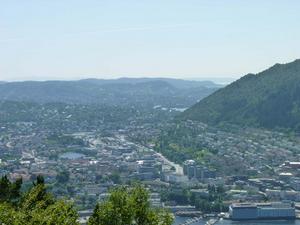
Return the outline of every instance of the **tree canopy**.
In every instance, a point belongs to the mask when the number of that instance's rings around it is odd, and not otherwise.
[[[22,179],[19,179],[14,182],[10,181],[7,176],[3,176],[0,180],[0,225],[79,225],[78,219],[78,215],[72,204],[64,200],[58,200],[48,192],[44,180],[43,176],[38,176],[30,189],[23,193],[21,192],[22,184]],[[169,213],[163,210],[151,207],[148,190],[139,185],[135,185],[133,188],[121,186],[111,191],[109,197],[106,201],[97,204],[92,215],[88,221],[88,225],[171,225],[173,221],[173,216]]]
[[[111,191],[109,198],[105,201],[97,204],[92,215],[88,221],[88,225],[129,225],[133,224],[140,225],[171,225],[173,221],[173,216],[169,213],[165,211],[160,209],[156,209],[151,206],[149,199],[149,194],[147,190],[140,185],[136,185],[134,188],[122,187],[117,188]]]
[[[72,204],[62,200],[56,200],[51,194],[47,192],[43,177],[38,176],[31,189],[24,193],[21,193],[22,179],[19,179],[14,182],[12,182],[5,176],[0,179],[0,224],[5,225],[45,225],[77,225],[78,215]]]

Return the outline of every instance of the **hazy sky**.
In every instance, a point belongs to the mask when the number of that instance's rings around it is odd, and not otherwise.
[[[292,61],[300,56],[300,0],[151,0],[0,0],[0,80],[51,79],[74,79],[91,77],[106,78],[111,78],[123,76],[176,77],[188,78],[203,77],[238,77],[250,72],[258,72],[278,62],[282,63]]]

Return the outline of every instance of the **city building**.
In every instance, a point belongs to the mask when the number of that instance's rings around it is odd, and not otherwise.
[[[201,180],[207,179],[210,178],[215,178],[216,176],[216,171],[214,170],[209,169],[203,166],[197,165],[197,163],[193,160],[186,160],[183,165],[183,169],[184,175],[188,176],[189,179],[195,178]]]
[[[234,220],[259,220],[268,219],[272,220],[277,219],[295,219],[295,209],[294,205],[290,202],[275,202],[273,203],[237,203],[230,205],[229,210],[229,214],[231,219]]]

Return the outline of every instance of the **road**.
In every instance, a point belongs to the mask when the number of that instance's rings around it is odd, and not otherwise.
[[[174,167],[175,169],[176,174],[180,175],[184,175],[183,173],[183,169],[181,165],[175,163],[169,160],[164,156],[160,153],[156,152],[156,153],[161,159],[164,163],[165,164],[166,164],[171,167]],[[133,143],[131,142],[127,140],[125,135],[117,135],[117,138],[122,142]],[[141,144],[134,143],[134,144],[140,148],[145,149],[147,149],[153,151],[153,149],[149,149],[148,147],[140,145]]]
[[[170,166],[175,168],[176,174],[181,175],[183,175],[183,170],[182,166],[173,162],[169,160],[164,156],[160,153],[156,153],[164,162],[164,163],[169,165]]]

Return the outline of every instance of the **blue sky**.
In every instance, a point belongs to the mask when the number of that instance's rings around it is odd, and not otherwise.
[[[250,72],[258,72],[278,62],[283,63],[300,58],[300,0],[294,0],[172,0],[35,0],[0,0],[0,80],[20,80],[35,79],[39,80],[54,79],[75,79],[91,77],[104,78],[114,78],[123,76],[134,77],[169,77],[186,78],[239,77]]]

